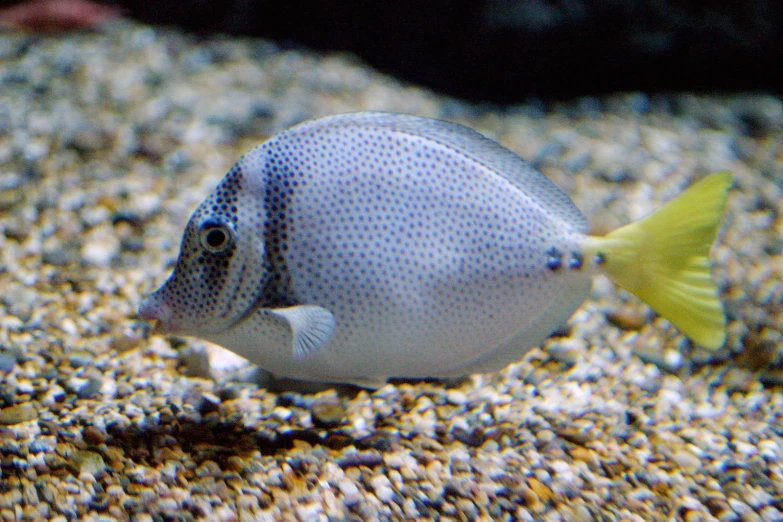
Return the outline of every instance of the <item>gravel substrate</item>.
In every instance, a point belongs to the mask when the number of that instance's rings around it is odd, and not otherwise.
[[[43,37],[9,32],[0,38],[0,520],[354,520],[432,518],[442,520],[594,520],[777,521],[783,519],[783,305],[783,101],[770,96],[625,95],[546,105],[534,101],[505,109],[467,104],[383,77],[347,55],[316,56],[259,40],[191,37],[177,32],[121,23],[95,33]],[[457,383],[395,382],[377,390],[272,391],[251,381],[258,374],[200,340],[156,337],[134,314],[143,295],[157,287],[171,271],[186,218],[240,154],[278,130],[310,117],[371,108],[455,120],[480,130],[526,157],[571,195],[599,233],[643,216],[709,172],[729,169],[736,175],[722,237],[714,252],[715,272],[730,318],[728,347],[714,354],[697,350],[666,321],[604,279],[597,279],[591,299],[542,347],[498,374],[473,376]]]

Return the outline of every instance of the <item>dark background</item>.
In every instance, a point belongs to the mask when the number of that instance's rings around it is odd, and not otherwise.
[[[780,92],[781,82],[777,78],[783,62],[783,2],[776,0],[369,0],[188,0],[117,0],[109,3],[122,6],[128,16],[153,24],[175,24],[199,33],[223,32],[273,38],[282,46],[302,46],[323,50],[350,50],[380,70],[440,91],[472,99],[511,102],[531,95],[550,98],[631,90],[659,91],[676,90],[704,91],[761,90]]]

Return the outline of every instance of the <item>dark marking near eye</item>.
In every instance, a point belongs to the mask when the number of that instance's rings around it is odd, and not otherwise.
[[[597,252],[595,256],[594,262],[598,265],[603,265],[606,261],[606,255],[602,252]]]
[[[581,269],[583,265],[583,258],[580,252],[571,252],[571,257],[569,261],[569,268],[576,270]]]
[[[549,269],[553,271],[557,271],[562,265],[562,254],[559,250],[553,247],[546,252],[547,258],[546,265]]]

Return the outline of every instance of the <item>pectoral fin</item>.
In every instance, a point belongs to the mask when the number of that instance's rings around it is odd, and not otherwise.
[[[315,305],[299,305],[286,308],[268,310],[269,313],[286,321],[291,329],[294,359],[300,361],[318,352],[326,346],[331,339],[335,328],[335,318],[329,310]]]

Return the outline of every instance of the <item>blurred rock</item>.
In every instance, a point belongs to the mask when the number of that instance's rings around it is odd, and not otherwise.
[[[293,42],[318,49],[353,51],[376,68],[451,94],[478,99],[509,101],[532,95],[548,97],[622,90],[647,90],[777,88],[781,86],[775,71],[783,56],[783,5],[773,0],[719,0],[711,2],[664,0],[575,0],[567,2],[512,0],[453,0],[346,3],[305,0],[282,2],[244,1],[224,2],[146,2],[139,0],[119,0],[128,15],[149,23],[175,24],[200,32],[226,32],[271,38],[289,45]]]

